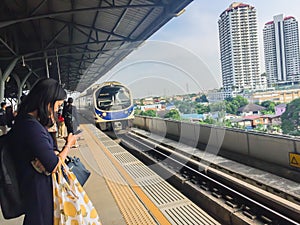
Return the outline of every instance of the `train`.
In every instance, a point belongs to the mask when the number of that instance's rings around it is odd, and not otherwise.
[[[97,84],[91,87],[84,93],[79,96],[76,100],[76,104],[79,112],[89,119],[94,117],[94,123],[99,129],[103,131],[107,131],[114,130],[114,131],[125,130],[131,127],[132,122],[134,118],[134,108],[132,95],[130,89],[123,84],[119,82],[115,81],[110,81],[99,84]]]

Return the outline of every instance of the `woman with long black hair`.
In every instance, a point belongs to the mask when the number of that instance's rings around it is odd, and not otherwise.
[[[24,225],[53,225],[53,195],[51,173],[56,171],[56,169],[66,157],[71,147],[76,143],[76,135],[69,134],[67,138],[66,143],[62,150],[59,154],[55,152],[56,148],[50,135],[46,129],[50,127],[55,123],[55,117],[56,113],[66,97],[66,93],[56,80],[52,79],[41,79],[35,85],[23,101],[20,106],[13,128],[11,129],[9,138],[16,165],[17,175],[19,182],[21,194],[24,203],[25,211]]]

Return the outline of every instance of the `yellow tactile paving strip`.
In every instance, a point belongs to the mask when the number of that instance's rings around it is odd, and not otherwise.
[[[91,131],[86,125],[81,125],[81,128],[86,131],[83,134],[87,144],[89,147],[103,175],[106,182],[114,197],[127,224],[135,225],[159,224],[167,225],[171,223],[166,218],[162,213],[158,207],[154,204],[126,171],[119,163],[104,145]],[[102,151],[96,150],[100,146]]]

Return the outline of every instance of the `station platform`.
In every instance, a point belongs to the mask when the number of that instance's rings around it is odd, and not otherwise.
[[[159,224],[163,225],[174,224],[190,225],[191,224],[220,224],[169,184],[127,151],[93,125],[86,123],[79,126],[83,131],[78,141],[79,147],[72,150],[70,155],[74,155],[80,158],[81,160],[92,173],[84,187],[84,188],[94,205],[101,219],[103,225],[138,225]],[[1,213],[0,218],[0,224],[7,225],[17,225],[22,224],[23,217],[11,220],[4,220]],[[57,139],[60,146],[64,145],[64,139]]]

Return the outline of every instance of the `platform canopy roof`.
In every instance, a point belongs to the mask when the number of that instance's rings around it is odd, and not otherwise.
[[[83,91],[111,69],[115,65],[170,20],[181,12],[193,0],[2,0],[0,6],[0,67],[3,74],[11,67],[13,69],[6,81],[6,97],[12,96],[16,93],[17,83],[21,84],[26,80],[24,86],[30,87],[39,77],[51,77],[59,80],[69,91]],[[13,65],[17,62],[14,67],[8,65]]]

